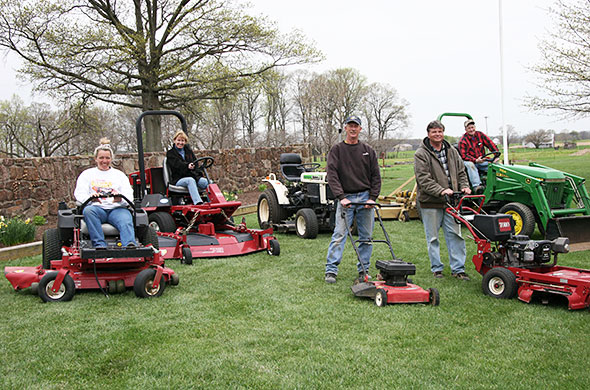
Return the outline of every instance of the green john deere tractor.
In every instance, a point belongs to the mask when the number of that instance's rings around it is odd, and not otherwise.
[[[549,239],[560,237],[568,237],[570,241],[570,251],[590,249],[590,197],[585,185],[586,179],[532,162],[527,165],[505,165],[498,163],[490,163],[485,181],[485,210],[512,215],[515,222],[515,230],[516,234],[531,236],[537,225],[542,235]],[[472,120],[470,114],[458,113],[444,113],[439,116],[439,120],[446,116],[462,116]]]

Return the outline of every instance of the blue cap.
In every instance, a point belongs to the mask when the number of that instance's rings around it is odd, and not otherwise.
[[[352,122],[358,124],[360,127],[361,125],[361,120],[358,116],[352,115],[345,120],[345,124],[351,123]]]

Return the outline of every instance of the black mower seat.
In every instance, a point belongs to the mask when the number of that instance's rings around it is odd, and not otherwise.
[[[113,225],[106,223],[101,224],[102,228],[102,229],[105,236],[117,236],[119,235],[119,231]],[[87,226],[84,220],[85,219],[81,219],[81,223],[80,227],[81,231],[82,234],[87,235],[89,234]]]
[[[174,185],[169,183],[170,179],[169,179],[171,175],[170,168],[167,164],[167,158],[165,157],[163,161],[163,178],[165,187],[171,192],[182,194],[189,194],[189,191],[187,187]]]
[[[280,162],[281,172],[284,178],[289,181],[294,182],[299,182],[301,174],[305,172],[305,168],[300,164],[302,164],[301,155],[294,153],[282,153],[280,156]]]

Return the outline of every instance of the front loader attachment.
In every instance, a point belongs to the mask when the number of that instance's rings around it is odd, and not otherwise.
[[[567,216],[569,217],[550,218],[547,223],[546,232],[546,238],[552,240],[558,237],[565,237],[569,238],[570,244],[570,251],[578,251],[590,249],[590,216]]]

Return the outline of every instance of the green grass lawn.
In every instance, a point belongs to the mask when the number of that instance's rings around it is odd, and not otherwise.
[[[436,287],[440,291],[441,305],[390,305],[381,309],[371,301],[354,297],[349,289],[356,274],[354,251],[348,243],[336,285],[328,285],[323,282],[325,259],[330,234],[320,234],[316,240],[301,240],[293,234],[278,234],[282,254],[276,257],[261,253],[242,257],[196,260],[192,267],[173,260],[166,263],[180,275],[180,285],[168,288],[160,298],[145,300],[136,298],[132,290],[106,298],[98,291],[77,293],[72,302],[45,304],[26,290],[16,293],[5,278],[0,279],[0,306],[4,310],[0,322],[0,389],[94,389],[98,388],[213,389],[399,389],[473,389],[579,389],[590,388],[588,335],[590,318],[588,310],[568,311],[565,300],[553,299],[546,306],[536,299],[532,304],[483,296],[480,275],[476,273],[470,260],[476,247],[468,240],[467,273],[473,278],[468,283],[451,278],[447,267],[444,280],[436,280],[431,276],[422,225],[418,222],[385,221],[397,256],[416,264],[415,283],[425,288]],[[411,164],[386,168],[383,194],[396,187],[413,174]],[[590,251],[561,255],[560,264],[590,269]],[[370,273],[375,274],[374,262],[389,257],[387,247],[376,244]],[[3,266],[41,264],[39,256],[2,263]],[[583,164],[555,159],[550,165],[563,164],[587,170],[590,154]],[[247,216],[248,227],[256,227],[256,215]],[[446,248],[442,239],[442,259],[447,265]]]

